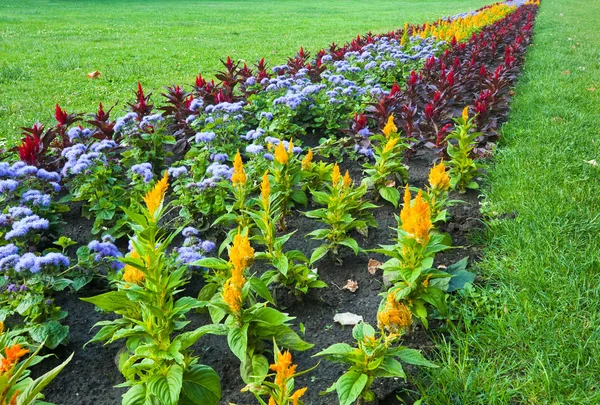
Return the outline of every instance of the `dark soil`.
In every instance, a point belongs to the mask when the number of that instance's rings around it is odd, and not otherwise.
[[[343,265],[339,267],[329,255],[318,263],[319,275],[330,287],[311,291],[301,302],[281,288],[275,292],[281,310],[297,318],[295,324],[303,323],[306,331],[305,340],[315,344],[314,348],[304,353],[294,352],[293,356],[299,370],[310,368],[318,362],[312,355],[334,343],[345,342],[352,344],[351,327],[344,327],[332,321],[337,312],[350,312],[363,316],[365,321],[375,325],[377,310],[382,298],[379,294],[384,290],[381,271],[372,276],[366,269],[370,257],[382,261],[386,260],[382,256],[362,254],[356,256],[349,250],[342,250]],[[113,405],[121,403],[121,396],[126,389],[112,387],[124,381],[114,362],[120,346],[115,344],[105,347],[99,344],[90,344],[84,350],[83,345],[94,335],[91,329],[95,322],[109,318],[108,314],[96,312],[93,305],[80,301],[79,297],[95,295],[106,290],[107,286],[97,282],[76,294],[67,294],[56,297],[56,302],[69,313],[66,323],[70,328],[69,343],[54,351],[58,358],[45,362],[44,371],[75,351],[73,360],[45,391],[47,400],[60,405]],[[232,403],[240,405],[257,403],[251,394],[239,392],[245,386],[239,376],[239,360],[229,351],[225,337],[205,336],[194,348],[202,363],[212,366],[221,376],[223,393],[222,405]],[[469,233],[481,226],[477,193],[472,192],[461,196],[451,194],[451,199],[460,199],[466,202],[450,208],[451,220],[440,229],[451,234],[456,248],[437,256],[436,265],[449,265],[468,255],[473,262],[478,256],[478,247],[469,245]],[[343,372],[343,367],[322,361],[318,369],[297,379],[296,387],[310,386],[303,400],[312,405],[336,403],[335,393],[321,397],[318,393],[328,388]],[[396,221],[394,217],[399,211],[387,203],[379,202],[380,208],[374,211],[379,228],[369,230],[369,236],[353,235],[365,250],[389,243],[395,236]],[[319,224],[299,214],[288,220],[288,231],[298,230],[286,245],[286,249],[300,249],[308,256],[320,243],[304,237]],[[401,390],[404,402],[413,403],[405,391],[411,387],[401,380],[381,379],[373,383],[379,405],[400,404],[395,395]],[[410,186],[424,187],[433,157],[428,151],[422,151],[410,160]],[[91,223],[78,217],[78,208],[74,206],[67,220],[67,235],[81,243],[89,242]],[[433,346],[428,333],[421,325],[416,325],[409,335],[405,337],[403,344],[427,352]],[[202,276],[195,275],[184,293],[195,297],[203,284]],[[209,323],[206,315],[190,313],[188,318],[192,321],[190,328]],[[359,287],[355,293],[342,288],[349,279],[356,281]],[[346,165],[354,179],[360,178],[359,168],[356,164]],[[415,373],[414,369],[407,367],[408,374]],[[432,328],[437,327],[434,320]]]

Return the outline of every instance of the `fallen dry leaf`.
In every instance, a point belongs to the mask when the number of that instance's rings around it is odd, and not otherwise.
[[[588,161],[584,160],[585,164],[586,163],[596,167],[598,166],[598,162],[594,159]]]
[[[88,78],[95,79],[103,75],[102,74],[100,71],[96,70],[96,71],[91,72],[86,75]]]
[[[382,264],[382,263],[374,259],[369,259],[368,266],[368,272],[372,275],[374,275],[379,268]]]
[[[595,87],[591,87],[587,89],[589,91],[594,92],[598,89]]]
[[[352,292],[353,294],[358,288],[358,283],[355,281],[349,279],[343,289],[346,289]]]
[[[363,317],[352,313],[346,312],[344,313],[339,313],[334,316],[333,320],[336,322],[346,326],[353,326],[358,324],[358,323],[363,321]]]
[[[386,183],[386,187],[394,187],[396,186],[396,182],[393,180],[391,180]]]
[[[570,73],[570,70],[566,70],[561,73],[565,75],[570,75],[571,71]]]

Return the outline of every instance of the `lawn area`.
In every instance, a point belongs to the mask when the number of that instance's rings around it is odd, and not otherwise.
[[[429,404],[591,404],[600,403],[598,372],[600,368],[600,318],[598,310],[600,299],[600,240],[598,236],[600,229],[600,168],[584,161],[600,160],[600,67],[599,62],[600,37],[595,16],[600,15],[600,2],[559,1],[542,1],[535,29],[534,45],[530,50],[511,107],[510,121],[503,127],[504,141],[495,154],[495,162],[490,168],[483,209],[488,216],[485,255],[480,267],[483,287],[464,299],[460,316],[465,321],[447,340],[440,339],[441,353],[437,363],[443,365],[420,382]]]
[[[480,7],[489,1],[482,0],[385,0],[359,1],[307,0],[303,1],[241,0],[208,1],[176,0],[57,0],[3,0],[0,9],[0,138],[0,143],[14,143],[19,136],[20,128],[39,120],[51,122],[55,102],[70,111],[91,112],[100,100],[108,106],[118,100],[121,106],[133,96],[132,90],[138,80],[158,93],[162,86],[174,83],[189,84],[199,72],[212,73],[220,67],[219,59],[228,55],[253,63],[263,55],[272,64],[282,62],[302,45],[313,52],[335,41],[344,42],[370,30],[381,32],[399,28],[406,22],[421,22]],[[96,70],[102,71],[102,78],[95,80],[87,79],[86,74]]]

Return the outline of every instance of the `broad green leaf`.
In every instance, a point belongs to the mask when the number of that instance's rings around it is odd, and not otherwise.
[[[405,349],[400,351],[397,355],[400,359],[406,363],[414,365],[429,367],[433,367],[434,368],[438,366],[425,359],[419,351],[414,349]]]
[[[175,364],[170,367],[165,375],[159,374],[151,376],[148,380],[147,384],[147,388],[150,393],[156,397],[161,405],[177,405],[181,393],[183,377],[183,368],[177,364]]]
[[[336,383],[336,388],[340,405],[352,405],[359,397],[366,385],[369,377],[365,374],[360,373],[356,371],[350,370],[341,376]]]
[[[43,375],[35,380],[26,388],[24,392],[19,395],[18,405],[28,405],[33,402],[44,388],[56,377],[73,358],[73,353],[69,358],[61,364]]]
[[[248,324],[245,324],[241,327],[234,327],[230,329],[227,338],[228,344],[230,348],[234,355],[239,358],[241,362],[245,361],[246,357],[248,338]]]
[[[400,193],[397,188],[391,187],[381,187],[383,188],[379,189],[379,193],[383,199],[393,204],[393,205],[397,209],[400,198]]]
[[[144,385],[139,384],[132,387],[122,396],[122,405],[144,405],[146,396],[146,390]]]
[[[329,246],[327,245],[322,245],[315,249],[311,255],[310,262],[311,265],[325,256],[329,251]]]
[[[260,354],[255,354],[250,358],[249,358],[244,362],[240,365],[240,373],[243,381],[247,384],[260,384],[265,378],[269,371],[269,363],[266,357]]]
[[[122,311],[130,309],[135,308],[134,304],[130,302],[126,291],[111,291],[97,296],[86,298],[81,298],[82,301],[88,302],[93,304],[103,310],[110,312],[115,312]]]
[[[195,365],[185,372],[183,376],[182,393],[182,400],[179,404],[210,405],[217,405],[221,398],[221,387],[219,375],[210,367],[205,365]]]
[[[352,351],[353,349],[351,346],[345,343],[337,343],[330,346],[326,349],[314,355],[315,356],[324,356],[329,355],[342,356]]]
[[[375,373],[375,377],[383,377],[390,378],[395,377],[402,378],[406,378],[403,368],[400,362],[391,357],[387,356],[379,366]]]

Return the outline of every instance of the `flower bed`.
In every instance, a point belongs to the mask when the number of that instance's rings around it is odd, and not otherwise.
[[[253,393],[264,401],[321,403],[316,394],[336,381],[339,403],[389,398],[401,385],[382,382],[389,377],[406,377],[401,365],[432,366],[416,349],[427,347],[426,329],[451,316],[447,294],[474,281],[463,257],[478,255],[465,237],[478,216],[477,197],[468,191],[478,187],[478,160],[492,152],[532,31],[536,2],[498,3],[470,13],[380,35],[366,34],[347,44],[319,51],[313,59],[303,48],[285,64],[268,69],[263,58],[252,68],[227,58],[214,83],[198,76],[191,92],[174,85],[165,89],[163,105],[156,109],[140,84],[128,113],[114,120],[114,109],[100,105],[95,115],[69,114],[56,105],[56,125],[48,129],[38,123],[27,129],[17,153],[6,152],[0,167],[2,198],[0,266],[5,275],[0,316],[13,333],[62,352],[65,346],[78,352],[48,397],[59,403],[79,403],[65,382],[79,378],[80,388],[98,382],[107,386],[127,381],[123,403],[135,404],[142,397],[160,398],[160,403],[216,403],[221,396],[228,401],[249,401]],[[296,384],[309,390],[282,391],[293,374],[288,351],[277,352],[277,346],[293,351],[300,370],[314,366],[317,352],[334,363],[321,362],[318,373],[298,377]],[[336,312],[351,312],[365,319],[353,330],[333,324]],[[81,354],[81,345],[89,340],[128,343],[113,365],[117,347],[105,351],[94,342]],[[123,389],[100,395],[89,389],[85,394],[90,403],[116,403]],[[91,305],[75,302],[79,295],[105,312],[90,314]],[[86,331],[100,319],[95,338]],[[91,382],[98,369],[107,370]],[[268,374],[271,362],[275,385]]]

